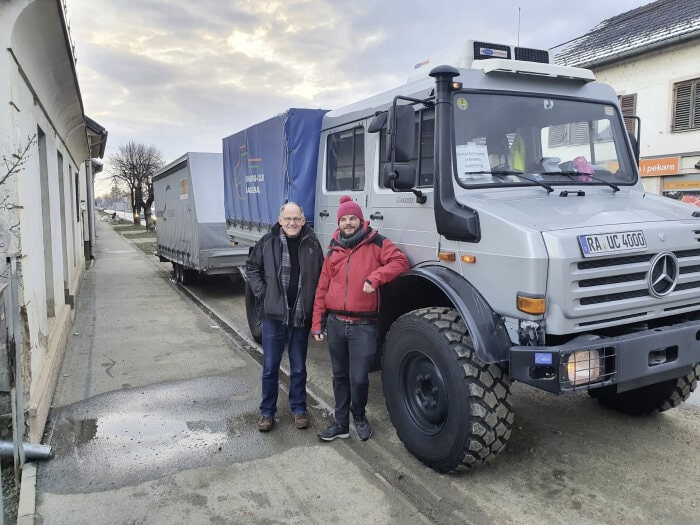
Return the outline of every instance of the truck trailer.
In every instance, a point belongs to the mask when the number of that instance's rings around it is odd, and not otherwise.
[[[314,207],[303,206],[323,246],[335,231],[339,197],[349,195],[360,204],[375,229],[392,239],[407,255],[412,267],[382,290],[378,325],[384,397],[393,426],[406,448],[425,464],[440,472],[479,465],[500,454],[513,431],[512,382],[517,381],[559,395],[585,391],[602,405],[626,414],[645,415],[677,407],[696,388],[700,370],[700,214],[695,207],[644,191],[639,175],[639,122],[624,119],[613,87],[597,81],[592,71],[552,64],[548,51],[470,40],[453,53],[420,61],[405,85],[323,115],[318,136],[309,138],[310,149],[318,147],[316,169],[304,174],[313,179],[298,186],[315,188]],[[234,168],[242,164],[223,147],[227,228],[232,239],[250,243],[266,231],[284,200],[302,197],[267,191],[280,172],[269,170],[260,156],[243,179]],[[234,199],[245,200],[250,210],[270,209],[242,217]],[[256,324],[254,303],[248,311],[249,324]],[[257,182],[255,172],[264,173],[264,185]]]
[[[222,155],[217,153],[188,152],[155,173],[153,179],[155,200],[157,255],[162,262],[171,261],[173,268],[173,275],[179,283],[188,284],[198,276],[226,274],[237,278],[239,274],[238,267],[246,262],[247,248],[236,247],[231,244],[227,233],[224,213]]]

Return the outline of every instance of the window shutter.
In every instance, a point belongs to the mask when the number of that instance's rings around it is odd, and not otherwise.
[[[674,112],[672,123],[672,131],[677,131],[691,129],[691,124],[692,118],[691,112],[692,90],[694,82],[692,81],[677,83],[675,89]]]
[[[623,116],[636,116],[636,94],[630,94],[618,96],[618,98]],[[632,119],[625,119],[625,126],[628,132],[633,133],[635,132],[635,121]]]

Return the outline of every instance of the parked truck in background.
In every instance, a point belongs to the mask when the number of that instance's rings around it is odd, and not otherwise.
[[[171,261],[173,268],[173,274],[179,283],[188,284],[198,276],[226,274],[236,278],[240,275],[237,268],[244,263],[247,256],[247,249],[233,247],[227,234],[224,211],[222,163],[222,153],[188,152],[156,172],[153,178],[155,209],[157,221],[156,233],[157,249],[156,254],[162,262]]]
[[[700,218],[695,207],[645,192],[637,172],[638,150],[635,136],[629,134],[613,88],[596,81],[590,70],[552,65],[547,51],[470,40],[452,56],[421,61],[407,85],[322,115],[317,136],[308,138],[306,147],[316,155],[316,168],[297,174],[289,164],[285,170],[269,167],[266,156],[248,144],[224,143],[224,176],[227,230],[234,242],[252,243],[274,223],[283,200],[304,200],[304,211],[324,246],[335,229],[340,195],[349,194],[362,206],[373,227],[393,240],[408,256],[412,268],[382,290],[379,323],[383,387],[388,411],[399,438],[417,458],[440,473],[481,464],[504,450],[515,421],[510,384],[515,380],[557,394],[585,391],[604,405],[627,414],[650,414],[678,406],[695,389],[700,372]],[[274,151],[282,148],[273,136],[257,137]],[[248,310],[249,324],[256,327],[256,311],[252,302]],[[314,186],[314,206],[307,204]]]

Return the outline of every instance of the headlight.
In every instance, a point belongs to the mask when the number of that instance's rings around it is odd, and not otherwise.
[[[601,358],[599,350],[584,350],[577,351],[569,355],[565,365],[568,382],[573,386],[578,386],[596,381],[601,377]]]

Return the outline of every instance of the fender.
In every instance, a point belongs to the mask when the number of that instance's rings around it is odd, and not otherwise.
[[[477,289],[462,276],[450,269],[436,265],[429,265],[414,268],[404,273],[392,283],[389,298],[382,301],[382,311],[390,304],[400,305],[392,309],[396,317],[418,308],[437,305],[431,299],[429,292],[425,294],[420,294],[420,282],[429,281],[433,288],[437,288],[458,312],[465,323],[473,344],[477,356],[485,363],[503,362],[508,360],[508,349],[512,344],[508,335],[502,318],[495,313]],[[406,305],[410,305],[409,310],[405,309]]]

